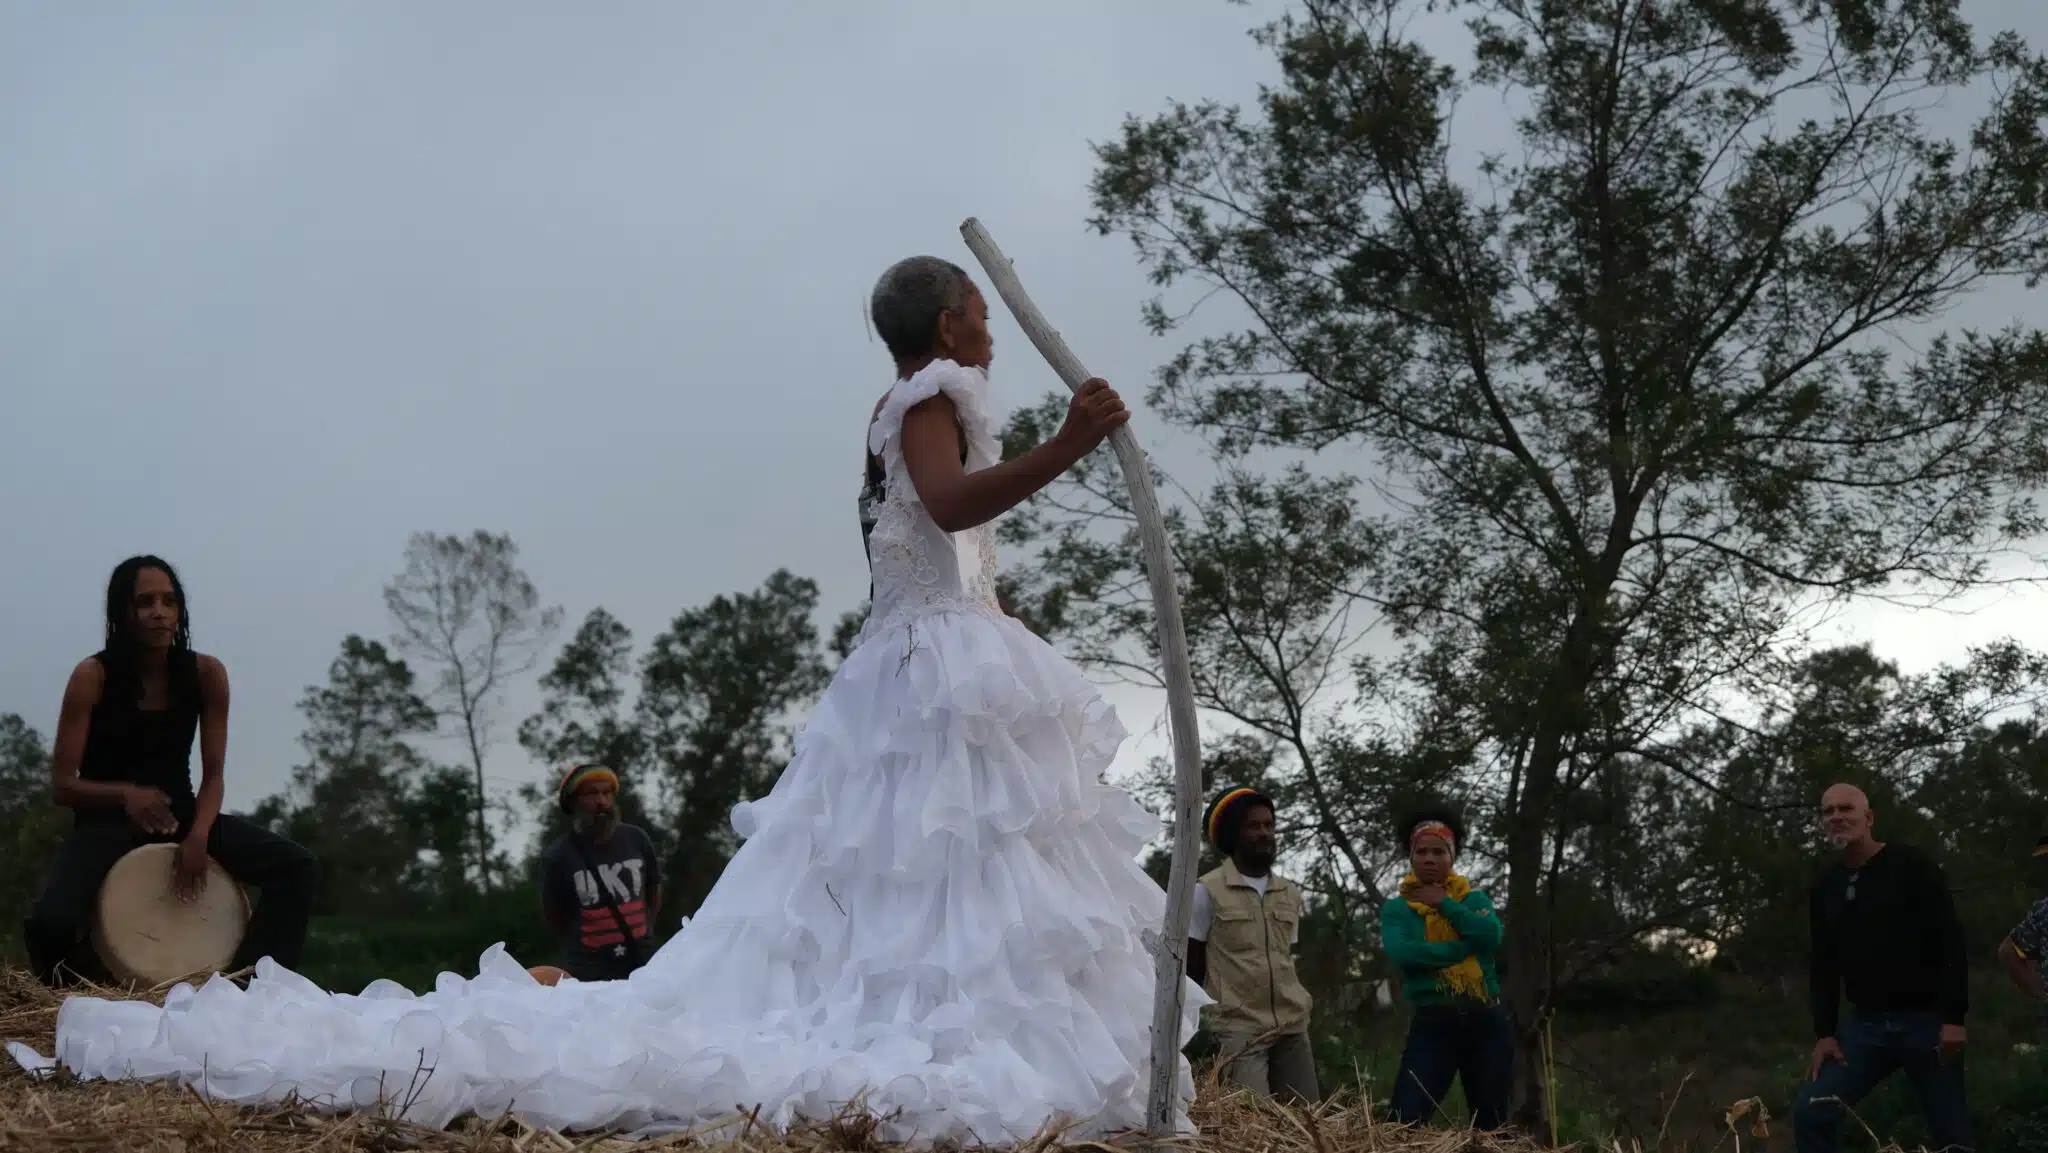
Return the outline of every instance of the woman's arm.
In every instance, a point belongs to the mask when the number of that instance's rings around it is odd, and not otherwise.
[[[1087,455],[1117,426],[1128,420],[1128,411],[1106,382],[1091,379],[1071,401],[1066,419],[1055,436],[1018,457],[969,474],[961,463],[961,439],[955,403],[943,392],[909,409],[901,433],[906,467],[921,503],[942,531],[957,532],[988,522],[1029,498]]]
[[[1422,919],[1399,898],[1384,906],[1381,917],[1382,947],[1392,962],[1403,971],[1435,971],[1467,959],[1474,952],[1467,941],[1428,942],[1422,931]]]
[[[219,814],[224,796],[224,764],[229,706],[229,686],[224,664],[214,657],[199,654],[196,658],[201,694],[200,726],[201,780],[197,793],[194,819],[187,835],[205,841]]]
[[[1498,952],[1504,936],[1503,926],[1488,896],[1483,891],[1473,890],[1462,901],[1446,898],[1439,907],[1440,911],[1476,955],[1492,955]]]
[[[2001,942],[1996,955],[1999,963],[2007,978],[2031,1000],[2037,1002],[2048,1000],[2048,989],[2044,987],[2040,970],[2019,951],[2012,938],[2008,936]]]
[[[86,659],[73,670],[64,692],[54,744],[51,767],[53,798],[56,804],[73,809],[125,808],[130,786],[119,782],[100,782],[84,780],[79,775],[93,710],[100,701],[104,685],[104,670],[97,660]]]

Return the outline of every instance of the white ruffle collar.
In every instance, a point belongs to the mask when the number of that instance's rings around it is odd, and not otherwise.
[[[967,438],[970,462],[985,466],[999,458],[993,418],[989,410],[987,373],[983,369],[962,365],[950,359],[937,359],[894,386],[871,425],[868,438],[869,451],[881,456],[899,440],[902,422],[909,409],[943,392],[953,399],[962,430]]]

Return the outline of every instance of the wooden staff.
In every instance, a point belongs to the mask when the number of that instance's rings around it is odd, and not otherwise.
[[[1161,1138],[1173,1136],[1174,1086],[1178,1069],[1186,946],[1199,849],[1198,828],[1201,803],[1201,757],[1189,658],[1169,545],[1147,461],[1126,423],[1109,436],[1127,484],[1155,609],[1176,775],[1174,837],[1163,936],[1147,942],[1156,959],[1157,988],[1152,1021],[1152,1054],[1146,1113],[1148,1135]],[[960,226],[963,237],[1020,326],[1070,390],[1078,391],[1091,375],[1027,296],[1010,263],[978,220],[971,217]]]

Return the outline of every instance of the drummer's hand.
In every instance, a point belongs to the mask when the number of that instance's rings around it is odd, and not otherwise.
[[[173,862],[173,877],[175,891],[181,900],[189,903],[197,898],[206,886],[209,863],[205,838],[189,836],[180,843]]]
[[[123,807],[130,820],[145,832],[160,835],[168,835],[177,832],[178,822],[170,810],[168,796],[161,790],[153,787],[131,786],[124,796]]]

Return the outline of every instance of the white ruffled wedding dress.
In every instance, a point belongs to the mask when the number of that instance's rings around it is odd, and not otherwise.
[[[85,1078],[170,1079],[218,1100],[267,1104],[289,1096],[338,1108],[385,1105],[438,1128],[467,1111],[561,1129],[617,1128],[649,1133],[717,1122],[758,1107],[762,1123],[831,1118],[857,1097],[886,1121],[886,1140],[1014,1143],[1050,1124],[1074,1123],[1077,1137],[1143,1126],[1154,968],[1140,935],[1162,924],[1165,895],[1134,861],[1157,820],[1102,778],[1126,731],[1080,671],[995,606],[993,526],[947,535],[926,514],[905,471],[899,433],[908,408],[944,390],[958,407],[972,471],[999,459],[984,373],[942,361],[895,385],[869,430],[870,447],[885,463],[887,489],[870,539],[875,602],[858,644],[822,695],[773,791],[731,815],[744,843],[695,917],[629,980],[541,987],[499,945],[484,953],[473,979],[444,972],[425,996],[381,980],[356,995],[330,993],[266,959],[245,990],[221,978],[172,990],[164,1006],[72,996],[59,1013],[54,1059],[9,1046],[26,1068],[64,1066]],[[1187,983],[1180,1042],[1186,1045],[1206,996]],[[1184,1057],[1178,1071],[1182,1130],[1193,1086]]]

